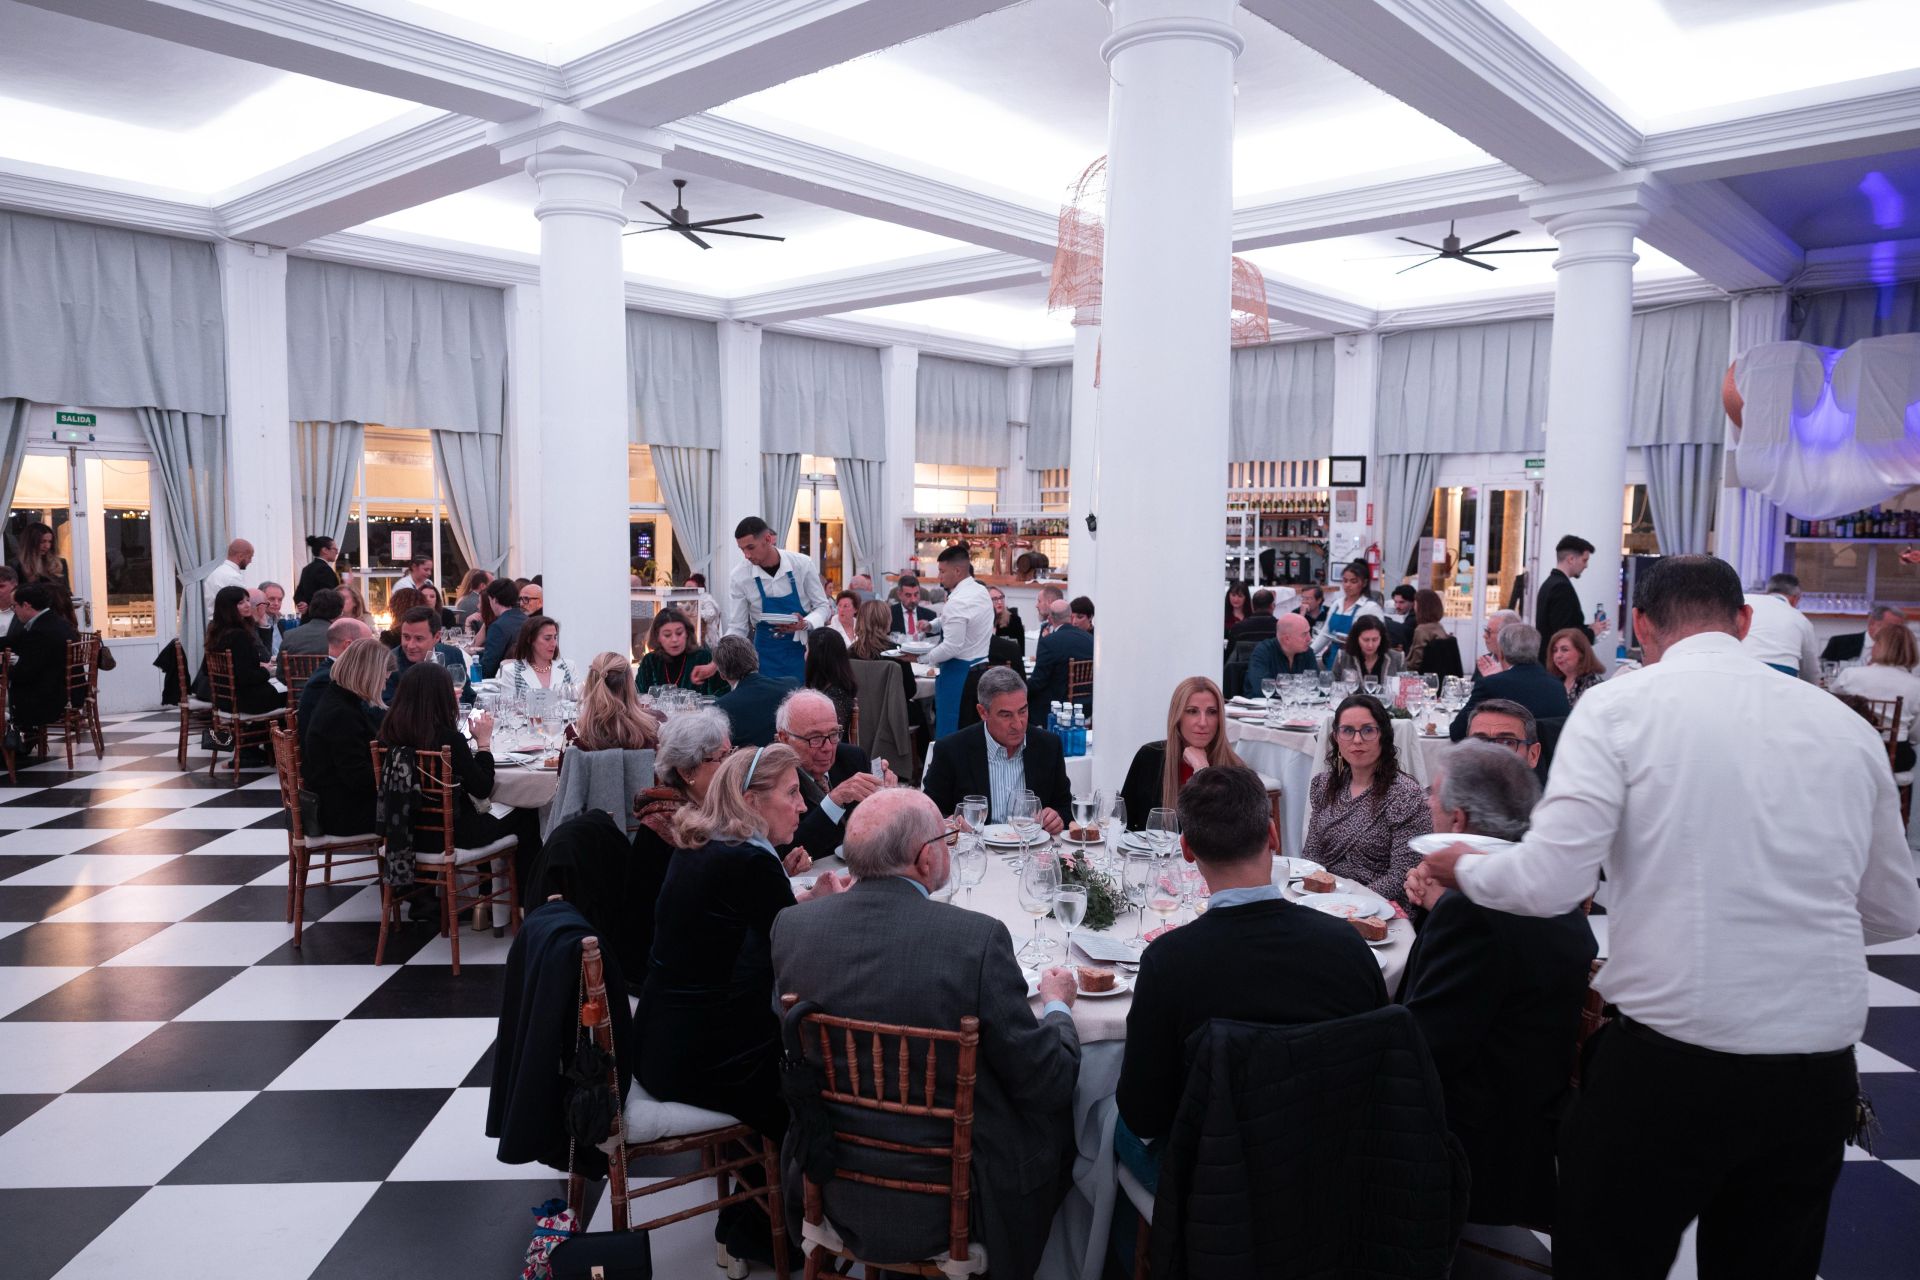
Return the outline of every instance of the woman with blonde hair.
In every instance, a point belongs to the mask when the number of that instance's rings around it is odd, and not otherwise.
[[[604,652],[596,656],[590,664],[574,725],[575,745],[586,751],[655,749],[659,738],[659,725],[653,715],[640,705],[635,691],[631,666],[623,654]]]
[[[1176,806],[1180,789],[1197,771],[1212,766],[1245,764],[1229,744],[1224,729],[1224,702],[1219,685],[1205,677],[1189,677],[1176,686],[1170,701],[1165,741],[1144,743],[1135,755],[1121,790],[1129,829],[1141,830],[1152,808]]]
[[[1901,698],[1894,761],[1895,770],[1901,772],[1914,768],[1915,752],[1909,740],[1920,705],[1920,677],[1912,669],[1920,658],[1920,644],[1907,626],[1886,625],[1873,641],[1869,664],[1844,669],[1834,680],[1831,691],[1861,696],[1870,700],[1888,702]]]
[[[324,835],[351,835],[374,831],[376,787],[369,746],[376,736],[384,709],[382,694],[395,657],[378,639],[369,637],[354,642],[329,666],[327,683],[311,716],[300,724],[302,784],[318,796],[318,810]]]
[[[357,587],[343,579],[337,589],[342,597],[342,611],[340,616],[366,622],[371,626],[364,598]]]

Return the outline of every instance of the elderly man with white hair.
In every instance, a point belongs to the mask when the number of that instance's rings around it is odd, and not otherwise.
[[[896,787],[879,792],[861,804],[847,824],[844,857],[857,882],[844,892],[777,915],[771,932],[776,988],[835,1016],[954,1031],[968,1015],[979,1019],[980,1048],[974,1096],[971,1238],[984,1247],[992,1276],[1033,1276],[1072,1167],[1072,1101],[1081,1051],[1071,1014],[1076,979],[1068,968],[1047,969],[1038,980],[1044,1007],[1036,1018],[1007,928],[994,917],[929,900],[930,892],[949,880],[949,834],[934,803],[920,792]],[[824,1186],[825,1214],[858,1257],[898,1260],[931,1259],[947,1250],[948,1214],[945,1197],[906,1196],[837,1178]],[[859,1133],[886,1141],[926,1141],[926,1121],[906,1116],[874,1116],[855,1125]],[[901,1177],[899,1158],[841,1143],[838,1156],[844,1168]],[[803,1197],[804,1180],[789,1148],[786,1183],[793,1205]],[[954,1086],[950,1066],[937,1081],[936,1104],[951,1105]]]
[[[897,779],[883,759],[876,774],[865,750],[844,741],[833,702],[823,693],[809,688],[789,692],[780,705],[775,720],[777,741],[793,749],[800,758],[799,783],[807,808],[796,829],[792,842],[778,851],[785,857],[795,847],[804,848],[812,860],[832,856],[840,846],[848,816],[855,806],[883,787],[897,785]]]

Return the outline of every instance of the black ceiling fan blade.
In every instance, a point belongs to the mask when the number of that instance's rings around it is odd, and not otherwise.
[[[1344,259],[1344,261],[1355,262],[1372,261],[1395,260],[1416,257],[1430,256],[1424,253],[1399,253],[1401,254],[1377,255]]]
[[[681,230],[677,227],[668,225],[644,226],[637,230],[631,230],[621,233],[625,236],[653,233],[659,231]]]
[[[1396,236],[1396,238],[1405,242],[1414,244],[1422,248],[1438,253],[1443,252],[1440,246],[1434,245],[1419,241],[1403,236]]]
[[[736,231],[724,229],[706,230],[706,234],[717,236],[727,236],[741,238],[752,238],[773,241],[784,241],[785,237],[774,235]]]
[[[710,249],[712,246],[684,227],[678,227],[673,229],[699,247],[704,250]]]
[[[671,225],[675,225],[675,221],[667,211],[661,209],[657,206],[643,199],[640,203],[650,210],[665,222]]]
[[[755,213],[751,214],[702,220],[688,224],[697,229],[702,229],[725,224],[761,219],[762,215]]]
[[[1479,252],[1487,254],[1548,253],[1558,252],[1558,247],[1546,247],[1542,248],[1495,250],[1485,250]]]
[[[1418,267],[1439,259],[1442,255],[1437,254],[1431,257],[1424,258],[1421,262],[1417,262],[1408,267],[1394,273],[1395,274],[1404,274]]]
[[[1473,252],[1482,246],[1494,243],[1521,233],[1516,229],[1503,232],[1463,247],[1462,252]]]
[[[1479,261],[1475,258],[1462,255],[1456,255],[1456,259],[1461,262],[1489,271],[1495,271],[1498,269],[1493,264],[1489,264]]]

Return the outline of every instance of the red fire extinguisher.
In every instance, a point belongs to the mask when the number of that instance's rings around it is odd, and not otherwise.
[[[1374,543],[1369,545],[1366,551],[1366,559],[1372,572],[1372,577],[1378,579],[1381,561],[1381,552],[1378,544]]]

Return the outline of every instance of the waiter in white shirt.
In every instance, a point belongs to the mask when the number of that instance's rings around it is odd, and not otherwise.
[[[250,542],[236,538],[229,543],[224,561],[207,574],[203,587],[209,623],[212,617],[213,603],[219,591],[229,586],[248,586],[245,571],[254,557],[254,548]]]
[[[806,631],[825,624],[833,611],[814,564],[807,556],[779,548],[772,528],[759,516],[748,516],[735,527],[736,544],[746,560],[730,574],[726,632],[750,637],[755,647],[762,675],[788,678],[804,684]],[[768,622],[767,617],[788,620]]]
[[[1732,566],[1704,555],[1661,558],[1636,584],[1634,630],[1652,666],[1586,692],[1559,740],[1549,787],[1517,847],[1484,855],[1457,844],[1430,856],[1414,872],[1496,910],[1547,917],[1575,908],[1607,873],[1610,954],[1594,984],[1618,1015],[1591,1043],[1581,1091],[1561,1135],[1559,1200],[1553,1235],[1555,1273],[1570,1280],[1666,1277],[1686,1225],[1697,1217],[1699,1275],[1812,1279],[1820,1260],[1830,1197],[1854,1123],[1858,1088],[1852,1048],[1865,1028],[1869,994],[1863,945],[1906,938],[1920,928],[1920,898],[1884,744],[1865,720],[1815,686],[1785,681],[1741,650],[1751,614]]]
[[[994,631],[994,611],[989,593],[973,576],[969,545],[963,541],[943,549],[937,559],[938,578],[947,595],[941,620],[943,638],[923,660],[938,669],[935,684],[935,740],[955,733],[968,670],[986,659]]]
[[[1819,659],[1820,648],[1811,622],[1799,611],[1800,583],[1794,575],[1779,572],[1769,579],[1765,593],[1745,595],[1745,602],[1751,610],[1751,624],[1742,643],[1743,652],[1778,671],[1817,685],[1820,676]]]

